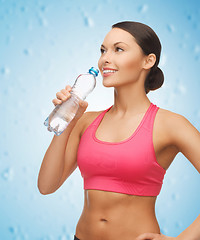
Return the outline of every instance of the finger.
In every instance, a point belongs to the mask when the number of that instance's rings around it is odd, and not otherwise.
[[[79,104],[79,108],[74,118],[77,119],[78,119],[83,115],[86,110],[88,106],[88,103],[85,101],[81,101],[80,99]]]
[[[161,234],[151,233],[144,233],[140,235],[135,239],[138,240],[148,240],[146,239],[150,240],[154,240],[154,238],[159,237],[157,236]]]
[[[65,89],[69,91],[71,91],[71,89],[72,89],[70,85],[66,85]]]
[[[58,99],[53,99],[52,101],[55,106],[62,103],[62,101]]]
[[[59,92],[61,92],[65,95],[69,94],[69,90],[63,89]]]
[[[81,100],[79,102],[80,107],[85,108],[89,107],[88,106],[88,102]]]
[[[61,92],[57,92],[56,95],[57,98],[63,101],[65,101],[66,100],[68,96],[65,95]]]
[[[62,88],[61,93],[63,93],[67,98],[72,95],[71,94],[69,91],[70,90],[63,89]]]

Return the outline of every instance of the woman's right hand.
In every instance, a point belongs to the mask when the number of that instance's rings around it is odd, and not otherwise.
[[[55,106],[61,104],[63,102],[67,101],[71,96],[70,92],[72,89],[70,85],[68,85],[64,88],[66,89],[63,89],[59,92],[56,93],[56,97],[58,97],[52,100],[52,101]],[[74,118],[77,119],[79,119],[83,114],[86,110],[88,106],[88,103],[86,101],[80,100],[79,103],[79,107],[76,114]]]

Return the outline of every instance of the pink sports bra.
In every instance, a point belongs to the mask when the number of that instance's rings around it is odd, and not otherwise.
[[[153,144],[153,125],[156,113],[159,108],[155,104],[151,103],[142,120],[137,128],[129,138],[119,142],[108,142],[102,141],[96,138],[95,134],[98,127],[105,114],[113,105],[99,114],[97,118],[87,127],[80,140],[77,155],[77,163],[84,181],[84,189],[94,189],[121,193],[134,195],[149,196],[157,196],[160,192],[163,182],[163,180],[166,170],[157,162]]]

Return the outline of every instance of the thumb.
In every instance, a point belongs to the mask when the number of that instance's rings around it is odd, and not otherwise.
[[[82,109],[83,107],[86,111],[86,109],[88,106],[88,102],[81,100],[80,100],[79,104]]]
[[[79,107],[74,118],[77,119],[81,118],[81,117],[84,113],[86,110],[88,106],[88,103],[86,101],[80,100],[79,103]]]
[[[153,233],[144,233],[140,235],[135,239],[138,240],[152,240],[158,236],[159,235],[161,234]]]

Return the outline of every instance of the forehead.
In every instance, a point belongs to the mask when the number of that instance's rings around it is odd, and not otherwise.
[[[105,37],[103,43],[108,44],[112,44],[116,42],[124,42],[130,45],[136,43],[134,37],[128,32],[122,29],[118,28],[114,28],[110,30]]]

